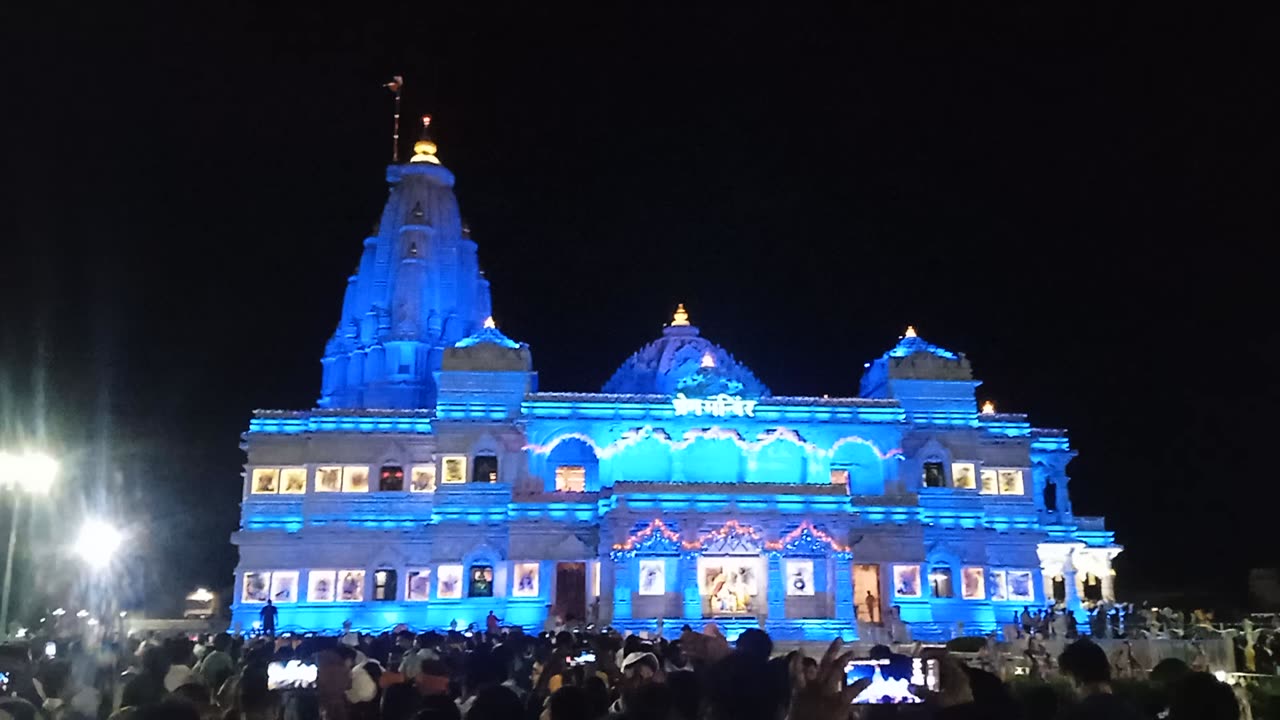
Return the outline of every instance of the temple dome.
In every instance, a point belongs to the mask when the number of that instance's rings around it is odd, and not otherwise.
[[[664,328],[662,337],[646,345],[627,359],[604,385],[601,391],[612,394],[650,394],[673,395],[677,393],[703,397],[721,393],[750,397],[768,396],[771,392],[746,366],[740,363],[724,348],[700,336],[698,328],[690,323],[682,304],[677,310],[671,324]]]

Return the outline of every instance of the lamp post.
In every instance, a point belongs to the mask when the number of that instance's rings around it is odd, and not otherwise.
[[[14,454],[0,451],[0,486],[12,490],[12,511],[3,582],[3,588],[0,592],[0,636],[7,636],[8,630],[13,561],[16,543],[20,501],[22,492],[32,495],[46,495],[51,488],[58,469],[56,461],[46,455],[35,453]]]

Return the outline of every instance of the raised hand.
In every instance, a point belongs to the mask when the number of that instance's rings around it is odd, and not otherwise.
[[[803,668],[803,654],[798,652],[793,656],[790,666],[792,689],[791,703],[787,715],[788,720],[847,720],[850,713],[850,705],[858,690],[856,686],[844,687],[845,668],[852,656],[853,652],[843,652],[843,641],[837,637],[827,649],[819,663],[816,676],[812,681],[806,680]]]

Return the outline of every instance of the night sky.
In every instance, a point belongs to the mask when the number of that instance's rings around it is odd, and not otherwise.
[[[427,111],[493,291],[494,314],[504,333],[531,344],[542,390],[594,391],[684,303],[704,335],[730,349],[778,394],[855,395],[863,364],[892,346],[908,323],[929,341],[967,354],[983,384],[978,395],[1043,427],[1067,427],[1080,456],[1070,467],[1076,513],[1107,516],[1121,544],[1119,591],[1156,588],[1243,591],[1248,567],[1274,564],[1274,409],[1278,403],[1273,262],[1278,150],[1262,28],[1162,7],[1157,15],[1128,3],[906,5],[828,15],[780,14],[755,3],[729,14],[646,10],[635,14],[455,12],[420,3],[387,6],[233,2],[203,7],[79,8],[22,23],[6,101],[5,210],[0,215],[0,437],[7,446],[30,440],[44,415],[50,445],[66,459],[60,510],[98,490],[154,553],[153,576],[174,596],[197,584],[230,585],[240,487],[239,437],[253,408],[311,408],[318,395],[322,347],[336,325],[343,289],[385,200],[392,97],[380,84],[405,75],[406,150]],[[110,446],[123,490],[93,460],[100,445]]]

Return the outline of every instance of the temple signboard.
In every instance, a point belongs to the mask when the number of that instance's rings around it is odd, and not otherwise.
[[[729,395],[723,393],[703,399],[686,397],[683,393],[677,393],[672,402],[675,415],[680,416],[689,415],[723,417],[727,416],[754,417],[754,411],[757,401]]]

